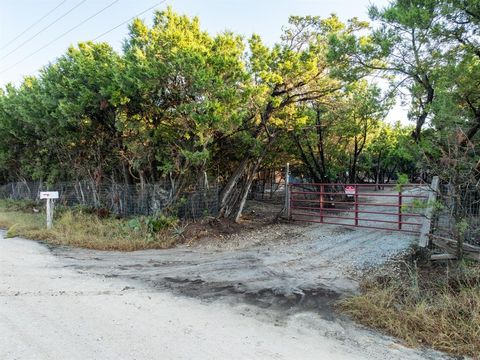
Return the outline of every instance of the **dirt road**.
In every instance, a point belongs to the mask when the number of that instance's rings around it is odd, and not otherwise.
[[[406,349],[390,338],[359,328],[349,321],[332,315],[331,302],[347,293],[355,291],[357,285],[351,270],[378,263],[403,250],[413,239],[406,237],[379,236],[367,231],[311,227],[307,229],[283,225],[266,229],[241,240],[234,237],[226,244],[204,244],[194,248],[184,247],[163,251],[143,251],[131,253],[102,252],[60,248],[50,249],[36,242],[20,239],[0,239],[0,359],[291,359],[440,359],[440,354],[434,352]]]

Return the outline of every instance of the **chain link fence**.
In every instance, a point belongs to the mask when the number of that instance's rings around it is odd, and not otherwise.
[[[41,181],[29,182],[24,181],[11,183],[0,186],[0,199],[39,201],[39,195],[40,191],[54,190],[59,192],[59,198],[55,203],[68,207],[83,206],[95,209],[101,209],[110,214],[125,217],[139,215],[152,215],[158,213],[174,214],[180,218],[194,219],[206,216],[215,216],[218,212],[218,197],[219,189],[217,184],[206,187],[191,187],[179,193],[168,182],[149,184],[121,184],[115,183],[97,186],[92,182],[85,181],[71,182],[61,182],[48,186]]]

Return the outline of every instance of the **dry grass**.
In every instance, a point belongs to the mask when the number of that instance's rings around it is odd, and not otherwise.
[[[384,331],[389,334],[403,339],[406,345],[414,347],[421,346],[427,346],[456,355],[467,355],[480,360],[480,264],[461,264],[454,267],[424,265],[418,268],[414,266],[405,266],[400,275],[377,276],[370,278],[363,283],[361,295],[343,300],[339,305],[340,309],[362,324]]]
[[[19,236],[36,240],[42,240],[52,244],[87,248],[101,250],[110,250],[131,251],[143,249],[162,248],[169,248],[179,241],[179,237],[175,235],[173,229],[163,229],[152,233],[146,226],[141,223],[134,227],[130,226],[130,222],[126,220],[110,218],[100,218],[94,214],[89,214],[80,212],[64,211],[54,220],[54,226],[51,230],[46,229],[44,213],[33,213],[31,209],[9,203],[1,202],[0,207],[0,228],[7,229],[6,237]]]

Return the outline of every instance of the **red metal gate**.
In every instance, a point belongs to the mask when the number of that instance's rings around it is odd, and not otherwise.
[[[428,185],[410,184],[400,186],[396,184],[344,184],[290,183],[289,188],[289,217],[293,220],[369,228],[387,230],[391,230],[418,233],[423,222],[425,207],[428,196],[429,189]]]

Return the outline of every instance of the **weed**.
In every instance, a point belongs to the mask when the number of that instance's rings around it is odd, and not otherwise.
[[[41,205],[36,202],[37,201],[29,200],[18,200],[4,199],[0,199],[0,208],[10,211],[17,211],[29,213],[35,212],[39,212]]]
[[[406,174],[401,173],[397,173],[397,177],[396,188],[397,191],[401,192],[404,186],[404,185],[408,184],[409,180],[408,175]]]
[[[178,218],[171,216],[166,216],[162,214],[159,215],[150,217],[143,218],[147,226],[148,230],[152,233],[156,233],[162,230],[170,228],[177,225],[178,221]]]
[[[401,273],[368,278],[362,284],[362,294],[342,300],[339,305],[340,309],[362,324],[386,331],[388,334],[401,338],[408,346],[418,346],[427,345],[439,350],[458,355],[480,356],[480,265],[471,263],[461,263],[453,267],[424,265],[419,266],[415,263],[403,266]]]
[[[6,238],[12,238],[17,236],[18,234],[18,224],[13,224],[13,225],[9,227],[4,236]]]
[[[177,237],[184,237],[186,231],[187,225],[188,224],[180,224],[182,225],[177,225],[173,226],[172,231],[173,234]]]

